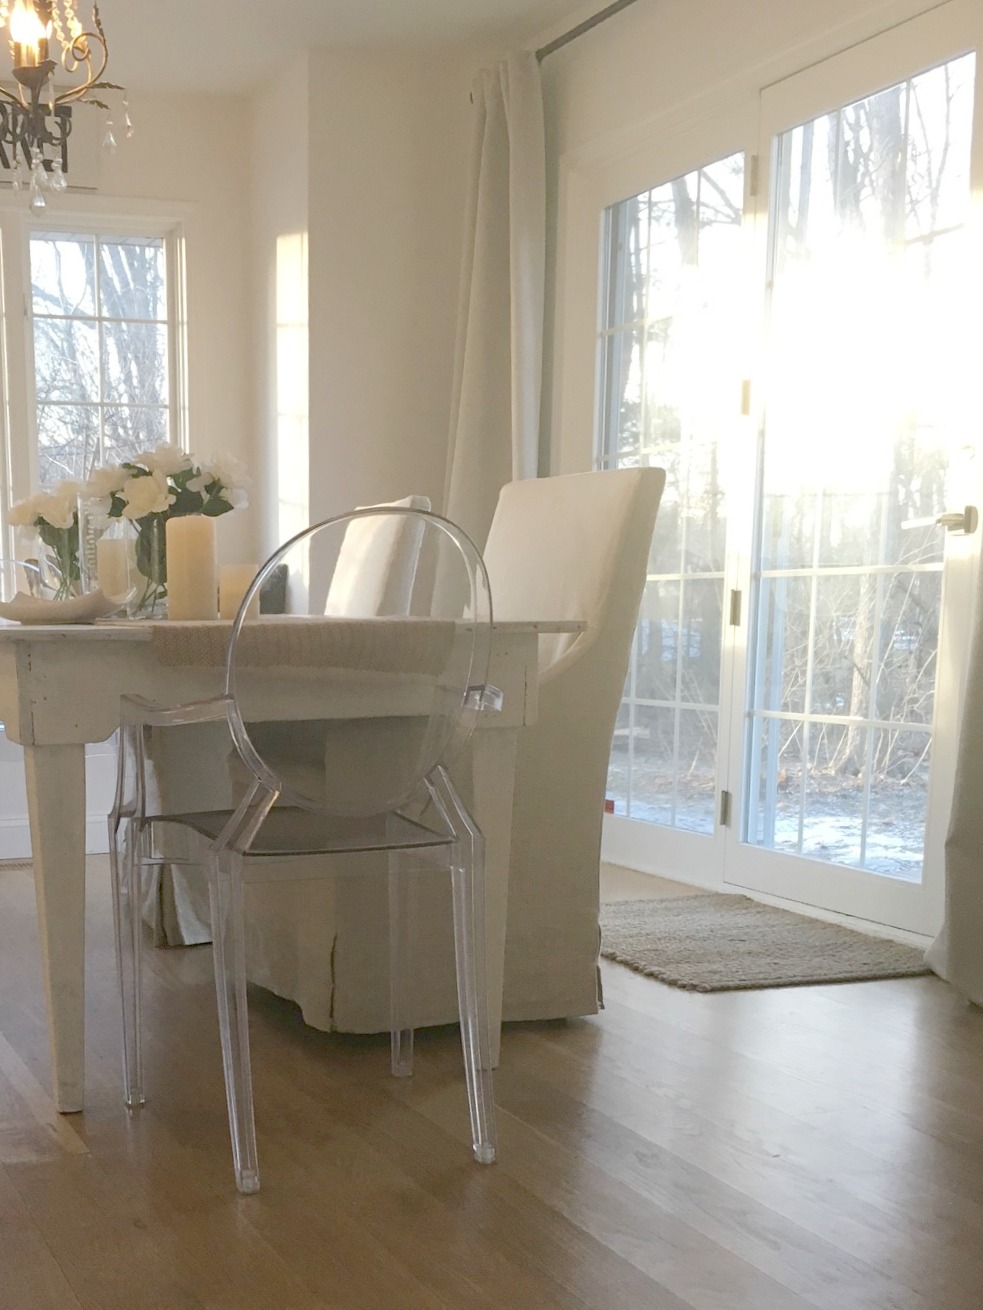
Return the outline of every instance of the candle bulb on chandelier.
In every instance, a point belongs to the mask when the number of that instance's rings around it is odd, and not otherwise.
[[[29,7],[20,0],[16,0],[9,19],[13,49],[13,57],[14,67],[39,67],[47,58],[47,39],[50,33],[50,24],[44,26],[33,4]]]

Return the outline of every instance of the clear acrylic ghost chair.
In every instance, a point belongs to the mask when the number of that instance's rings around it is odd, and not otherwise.
[[[332,574],[324,605],[325,615],[356,617],[409,614],[419,559],[421,524],[418,519],[377,515],[349,521]],[[144,916],[153,924],[156,943],[163,945],[203,944],[212,941],[206,889],[199,887],[195,871],[186,876],[184,861],[180,857],[181,846],[172,833],[170,838],[176,858],[160,868],[156,880],[145,889]],[[196,783],[187,770],[185,752],[156,749],[152,761],[157,786],[166,802],[174,809],[173,798],[194,790]],[[286,565],[269,576],[261,597],[261,611],[282,614],[286,600],[280,601]],[[416,494],[382,504],[356,507],[362,509],[397,507],[430,511],[430,499]],[[289,726],[267,725],[264,730],[264,749],[277,749],[279,735],[290,730]]]
[[[217,1002],[236,1182],[240,1192],[254,1192],[259,1186],[249,1049],[244,938],[244,884],[275,868],[277,878],[336,876],[327,855],[346,856],[343,872],[357,877],[358,855],[389,852],[392,1071],[407,1074],[412,1063],[412,1005],[408,994],[413,940],[409,927],[414,858],[438,855],[450,870],[461,1034],[475,1159],[491,1164],[496,1153],[484,953],[484,839],[444,767],[466,741],[481,710],[498,708],[501,695],[487,684],[491,615],[487,575],[477,550],[462,531],[440,516],[403,508],[374,508],[333,518],[306,530],[277,550],[259,570],[231,627],[225,660],[225,694],[208,701],[163,709],[137,697],[122,697],[118,787],[110,824],[110,848],[123,1028],[125,1102],[135,1108],[144,1102],[140,1011],[141,871],[163,859],[156,850],[157,834],[177,824],[201,841],[201,867],[209,883]],[[417,545],[434,566],[414,583],[413,616],[324,617],[324,601],[348,526],[383,516],[413,530]],[[236,803],[223,810],[175,814],[147,813],[147,746],[152,731],[224,718],[233,740],[232,769],[238,780]],[[251,600],[281,562],[290,568],[290,614],[246,621]],[[224,638],[219,627],[199,632],[202,641]],[[264,733],[271,723],[278,729],[268,749]],[[296,732],[283,733],[283,723],[295,722]]]

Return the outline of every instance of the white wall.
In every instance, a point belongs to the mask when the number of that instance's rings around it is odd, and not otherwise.
[[[634,4],[547,58],[542,65],[547,94],[551,157],[557,159],[567,151],[601,144],[610,133],[639,126],[685,104],[696,104],[707,95],[721,96],[783,76],[933,5],[927,0],[824,0],[820,6],[809,0],[755,0],[754,4],[734,4],[729,0],[637,0]]]
[[[397,50],[322,52],[311,98],[311,399],[312,509],[317,513],[339,512],[353,505],[416,492],[441,500],[448,427],[470,111],[468,96],[470,77],[453,59]]]
[[[270,549],[303,521],[302,505],[311,521],[363,503],[419,492],[439,503],[443,490],[470,123],[469,88],[475,65],[472,57],[416,51],[330,49],[310,53],[306,67],[252,102],[252,274],[257,288],[255,341],[261,432],[257,461],[270,487],[261,528],[264,549]],[[306,302],[293,287],[292,241],[305,236]],[[300,353],[305,353],[309,379],[301,376]]]
[[[260,559],[264,558],[293,531],[310,522],[308,427],[309,290],[306,265],[309,240],[309,121],[307,65],[299,61],[288,78],[276,78],[251,102],[251,224],[250,269],[255,418],[257,424],[255,461],[259,486]]]

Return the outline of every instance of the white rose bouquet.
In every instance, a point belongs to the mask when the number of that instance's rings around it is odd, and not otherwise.
[[[240,464],[230,455],[211,462],[200,462],[191,454],[172,444],[163,444],[119,465],[100,468],[92,473],[81,494],[102,503],[100,510],[111,518],[121,517],[134,521],[137,530],[136,559],[138,570],[147,580],[144,603],[150,608],[166,594],[166,563],[164,525],[169,518],[197,514],[215,517],[247,504],[247,482]]]
[[[45,564],[57,574],[57,598],[64,598],[80,590],[78,500],[94,501],[104,516],[133,520],[137,532],[136,555],[138,570],[146,578],[145,603],[150,607],[166,594],[166,568],[164,524],[171,517],[198,514],[215,517],[247,504],[247,480],[239,462],[229,455],[206,463],[172,444],[164,444],[120,464],[95,469],[85,483],[63,481],[50,491],[41,492],[12,506],[9,517],[10,524],[34,527],[46,549]]]
[[[53,579],[56,599],[64,599],[78,592],[80,583],[79,546],[79,533],[77,507],[80,485],[73,481],[62,481],[52,490],[40,492],[12,506],[9,515],[10,525],[35,528],[44,549],[42,554],[35,562],[41,566],[45,575]]]
[[[166,518],[195,514],[215,517],[247,504],[246,481],[239,462],[228,456],[212,462],[197,462],[194,456],[174,445],[164,444],[119,465],[95,469],[85,486],[83,495],[105,501],[104,511],[111,517],[123,517],[139,521],[152,514],[159,514]]]

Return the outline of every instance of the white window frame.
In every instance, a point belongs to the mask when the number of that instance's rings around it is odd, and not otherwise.
[[[0,197],[0,444],[0,541],[9,546],[6,514],[10,505],[37,490],[38,447],[31,307],[30,234],[41,231],[78,233],[84,235],[160,238],[166,244],[170,430],[173,442],[188,448],[188,331],[185,229],[190,207],[114,201],[106,198],[69,196],[55,202],[41,215],[34,215],[23,195]]]

